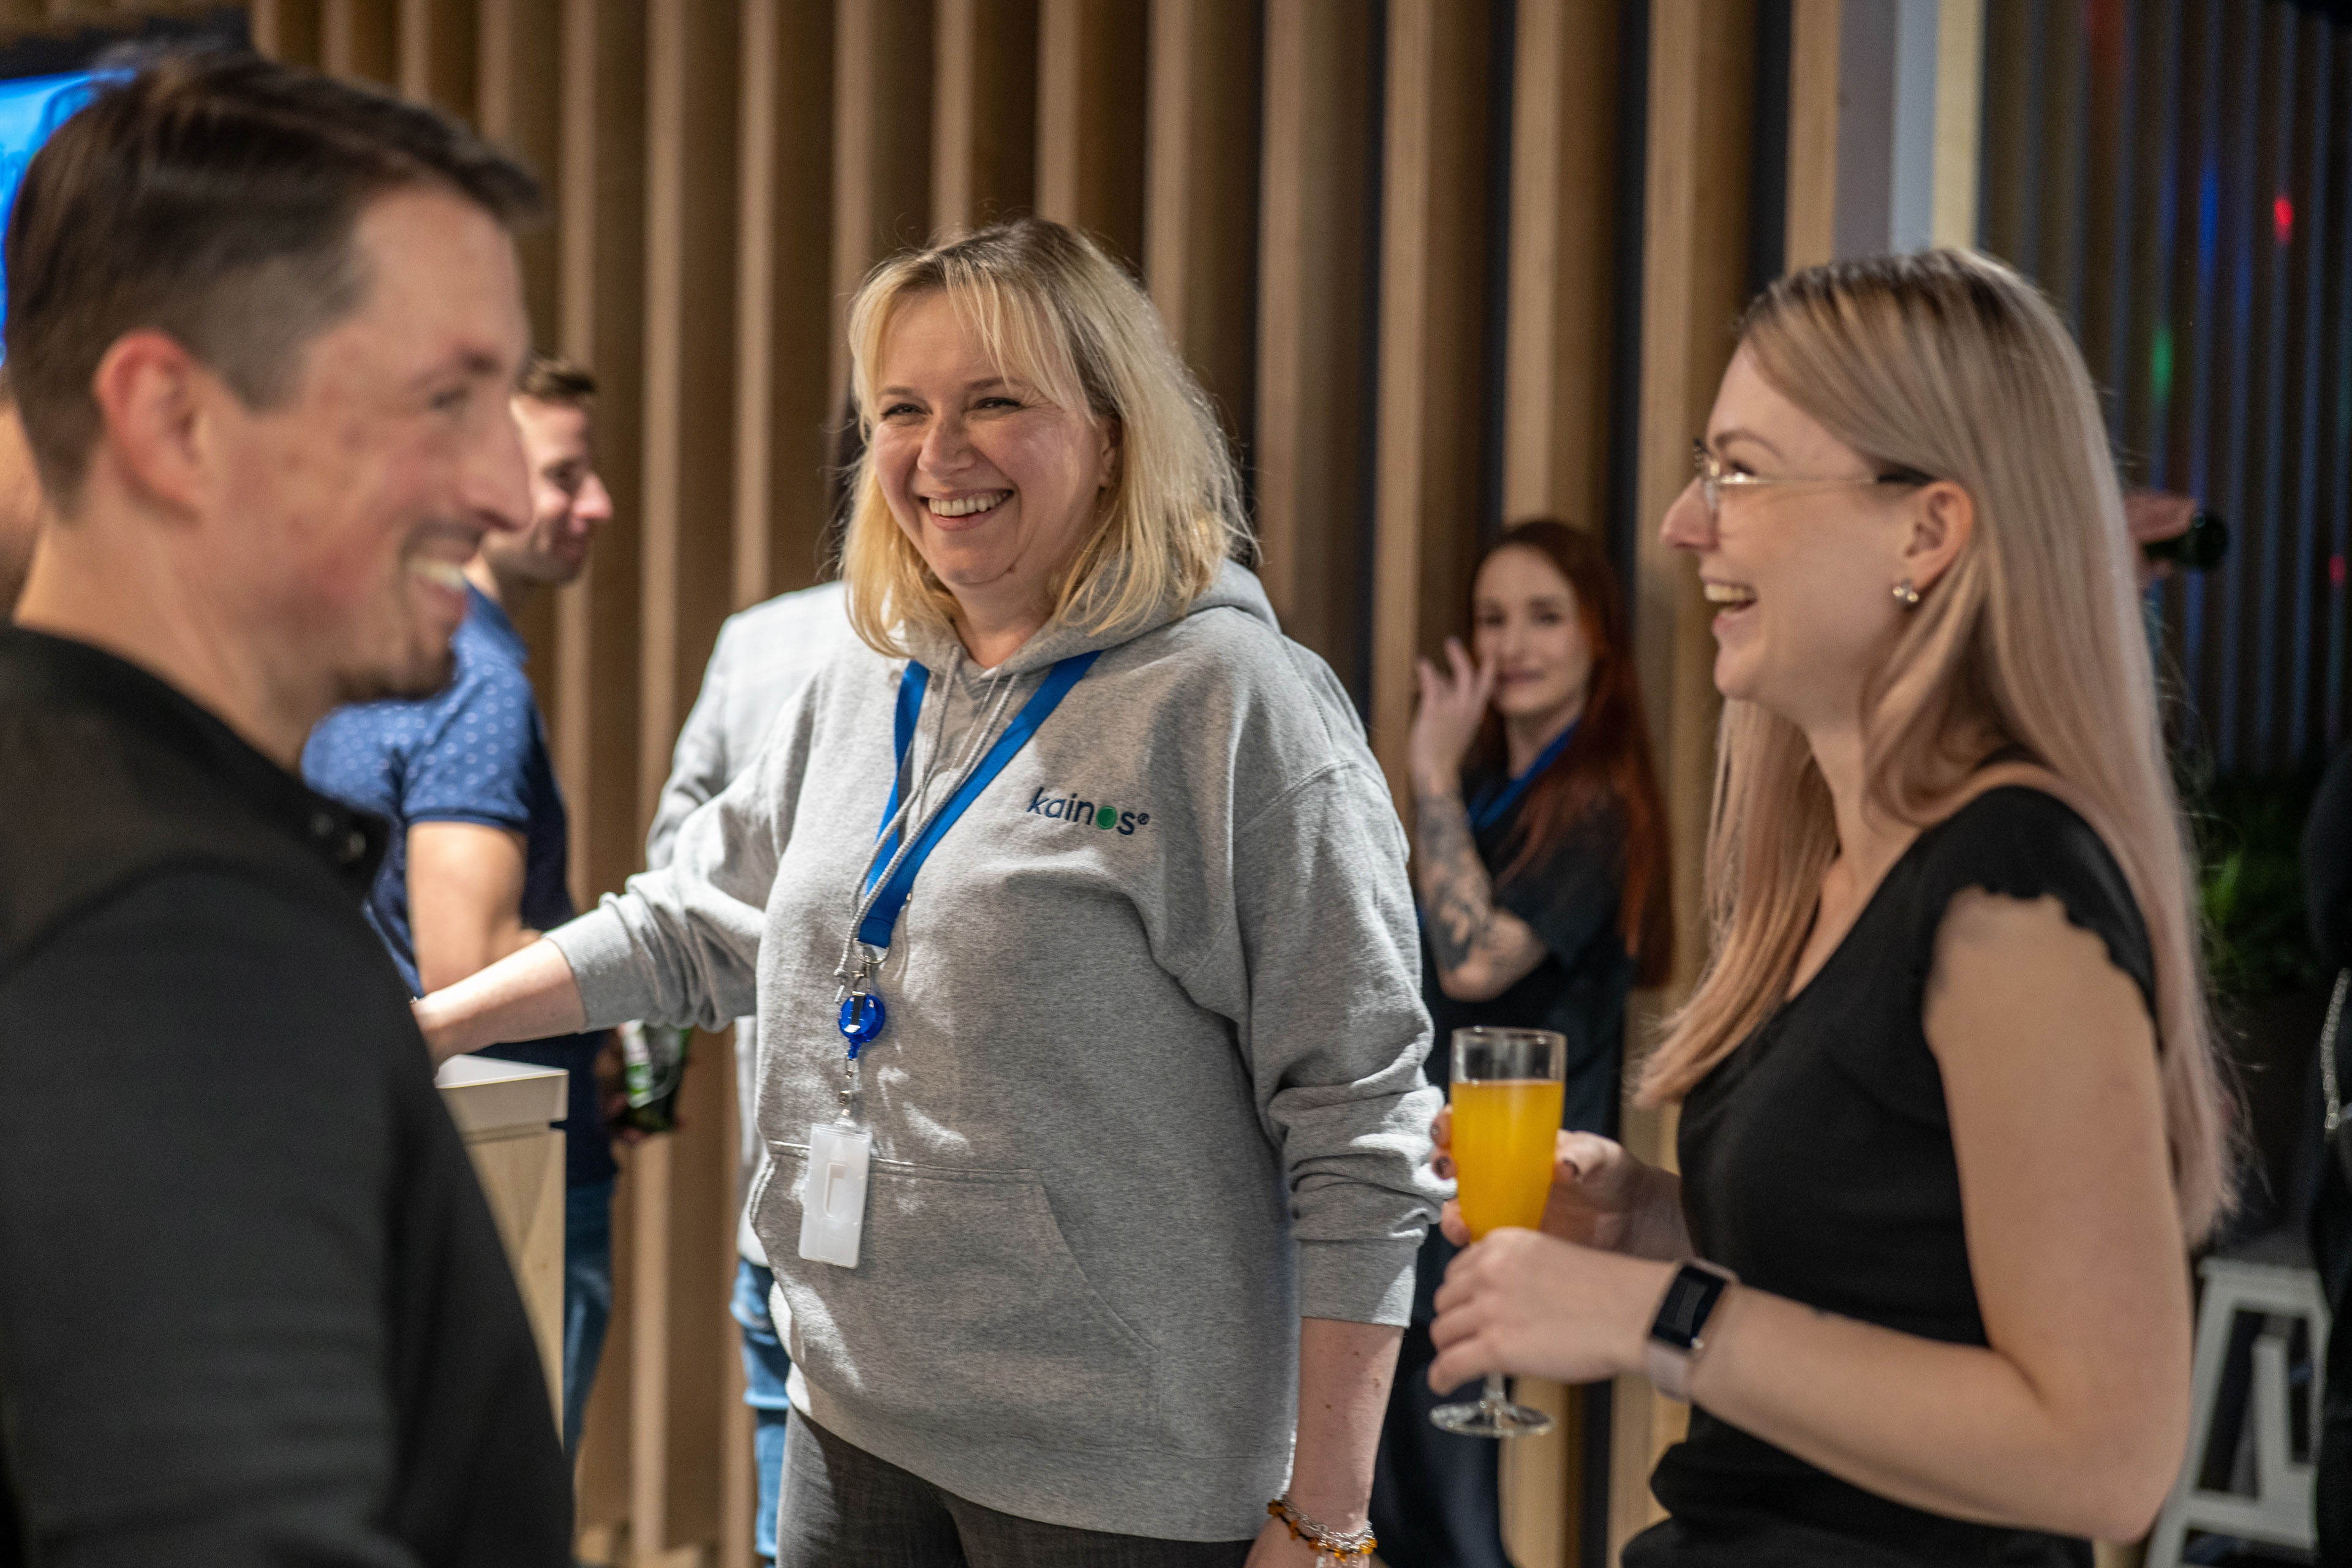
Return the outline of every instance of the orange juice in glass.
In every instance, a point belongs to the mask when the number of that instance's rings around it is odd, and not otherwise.
[[[1463,1216],[1475,1242],[1501,1226],[1538,1227],[1549,1191],[1563,1105],[1566,1041],[1560,1034],[1540,1030],[1463,1028],[1453,1034],[1450,1100],[1453,1110],[1451,1156],[1455,1169]],[[1501,1375],[1489,1373],[1477,1402],[1442,1405],[1431,1413],[1433,1424],[1455,1434],[1500,1437],[1542,1435],[1553,1421],[1542,1412],[1510,1403]]]

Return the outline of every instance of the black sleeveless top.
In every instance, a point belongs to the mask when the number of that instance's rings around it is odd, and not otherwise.
[[[2054,896],[2073,923],[2099,936],[2154,1012],[2154,961],[2146,926],[2118,865],[2090,826],[2067,805],[2037,789],[1991,789],[1919,836],[1888,872],[1847,935],[1812,979],[1695,1087],[1683,1105],[1678,1142],[1686,1223],[1697,1255],[1734,1270],[1747,1284],[1817,1308],[1940,1342],[1987,1344],[1967,1254],[1959,1184],[1940,1072],[1922,1029],[1925,992],[1940,921],[1953,896],[1970,888],[2027,900]],[[2093,1560],[2087,1542],[1949,1519],[1879,1498],[1694,1407],[1687,1439],[1665,1453],[1652,1487],[1673,1518],[1628,1542],[1624,1568],[1752,1568],[1832,1563],[1888,1568],[1929,1564],[2085,1565]]]

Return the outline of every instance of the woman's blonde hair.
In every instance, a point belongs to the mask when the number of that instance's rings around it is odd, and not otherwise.
[[[2203,994],[2189,835],[2170,779],[2116,471],[2089,375],[2058,317],[2034,289],[2007,267],[1971,253],[1942,250],[1814,267],[1775,282],[1749,309],[1741,341],[1767,381],[1877,470],[1909,469],[1957,482],[1974,502],[1975,526],[1958,557],[1926,594],[1864,695],[1866,785],[1872,804],[1896,819],[1924,826],[1948,813],[1962,796],[1952,782],[1994,747],[2021,747],[2042,766],[2117,858],[2147,926],[2155,957],[2157,1034],[2175,1195],[2186,1236],[2200,1239],[2231,1200],[2231,1104]],[[1838,849],[1830,794],[1799,729],[1749,702],[1728,701],[1723,716],[1706,865],[1712,959],[1641,1076],[1640,1098],[1650,1104],[1682,1097],[1783,1001],[1825,871]]]
[[[866,445],[850,478],[850,513],[841,557],[852,624],[865,641],[887,656],[904,655],[898,628],[916,621],[948,626],[957,606],[891,515],[873,468],[874,376],[887,336],[903,306],[924,294],[944,293],[1008,379],[1026,384],[1055,405],[1111,423],[1118,439],[1114,478],[1102,495],[1096,529],[1052,585],[1056,615],[1096,631],[1134,630],[1206,591],[1228,556],[1246,558],[1250,546],[1240,483],[1228,444],[1207,396],[1171,342],[1149,298],[1088,237],[1058,224],[1031,216],[886,259],[868,277],[849,307],[848,331],[856,415]]]

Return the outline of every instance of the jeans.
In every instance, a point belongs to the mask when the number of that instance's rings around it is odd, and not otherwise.
[[[610,1179],[567,1188],[565,1198],[565,1238],[562,1354],[563,1436],[567,1453],[576,1453],[583,1418],[598,1364],[611,1311],[613,1293],[612,1239],[612,1204],[615,1182]]]
[[[772,1561],[776,1554],[778,1498],[782,1482],[790,1405],[786,1384],[792,1363],[772,1321],[768,1303],[773,1277],[769,1268],[740,1259],[729,1310],[742,1330],[742,1357],[746,1378],[745,1403],[754,1413],[754,1453],[757,1480],[754,1551],[762,1560]]]
[[[1253,1541],[1217,1542],[1165,1541],[1042,1523],[999,1512],[943,1490],[803,1419],[786,1452],[776,1568],[1243,1568]]]

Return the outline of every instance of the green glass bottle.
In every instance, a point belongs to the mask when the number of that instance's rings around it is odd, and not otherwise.
[[[631,1022],[621,1026],[620,1038],[626,1105],[614,1118],[615,1125],[651,1134],[674,1131],[677,1125],[677,1099],[687,1068],[693,1029]]]

